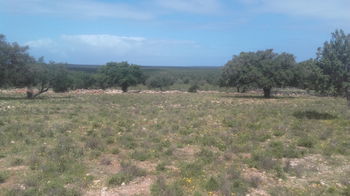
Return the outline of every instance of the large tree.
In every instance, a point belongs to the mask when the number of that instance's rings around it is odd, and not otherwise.
[[[264,92],[264,97],[268,99],[271,95],[271,89],[274,87],[283,87],[289,85],[293,78],[293,67],[296,65],[295,58],[292,54],[284,53],[280,54],[274,53],[272,49],[267,50],[254,52],[242,52],[239,56],[235,55],[225,66],[223,70],[222,77],[222,84],[228,86],[242,87],[247,86],[251,87],[262,88]]]
[[[99,80],[101,80],[100,83],[103,87],[104,88],[116,86],[120,86],[123,92],[127,92],[127,91],[130,85],[131,86],[136,85],[141,83],[144,82],[144,76],[139,66],[135,65],[130,65],[129,63],[125,62],[119,62],[121,63],[113,62],[109,62],[104,66],[100,68],[100,76]]]
[[[7,42],[4,35],[0,35],[0,86],[7,87],[11,86],[20,87],[27,87],[27,97],[31,98],[35,97],[49,89],[47,85],[48,81],[47,71],[41,60],[37,61],[27,53],[28,47],[21,46],[16,43],[11,43]],[[34,93],[32,88],[38,86],[38,91]]]
[[[323,47],[318,49],[317,58],[317,63],[322,72],[326,78],[323,85],[322,92],[327,92],[334,95],[344,95],[347,97],[349,108],[350,106],[350,34],[345,34],[343,30],[336,30],[332,35],[331,40],[324,43]]]
[[[10,43],[5,40],[5,36],[0,35],[0,87],[27,87],[27,98],[34,98],[43,93],[47,92],[51,86],[55,90],[59,91],[68,90],[64,87],[67,87],[67,72],[63,66],[54,63],[50,63],[50,65],[47,65],[42,57],[37,60],[30,56],[27,51],[28,47],[21,46],[16,43]]]

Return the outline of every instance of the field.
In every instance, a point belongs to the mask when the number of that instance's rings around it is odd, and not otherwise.
[[[77,91],[61,94],[49,93],[38,99],[31,100],[23,99],[24,94],[3,90],[0,94],[0,195],[169,195],[282,195],[350,195],[350,112],[346,106],[346,101],[341,98],[318,97],[307,95],[294,95],[280,94],[270,99],[264,99],[254,92],[243,94],[227,92],[210,92],[188,93],[183,92],[109,93],[98,91]]]

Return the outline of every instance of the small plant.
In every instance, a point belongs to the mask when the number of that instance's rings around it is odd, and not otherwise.
[[[162,162],[160,163],[156,166],[156,170],[159,171],[165,171],[166,169],[166,163]]]
[[[120,185],[123,183],[127,184],[128,183],[134,179],[138,177],[144,176],[146,175],[146,171],[135,166],[136,165],[132,165],[129,163],[123,163],[121,164],[122,168],[120,172],[114,175],[108,180],[108,184],[113,186],[114,185]]]
[[[0,172],[0,184],[4,183],[7,179],[8,178],[8,174],[4,172]]]
[[[203,149],[196,155],[199,156],[200,160],[201,160],[206,164],[208,164],[214,161],[215,157],[215,154],[211,151],[207,149]]]
[[[11,166],[18,166],[23,164],[24,162],[25,161],[21,158],[15,158],[11,161],[10,165],[11,163]]]
[[[144,161],[150,158],[150,154],[148,152],[144,151],[134,151],[131,155],[132,158],[139,161]]]
[[[307,136],[308,137],[302,137],[298,140],[297,145],[300,146],[308,148],[311,148],[315,145],[315,141],[311,138]]]
[[[261,177],[257,176],[250,176],[248,180],[249,184],[254,188],[257,188],[262,181]]]
[[[210,177],[210,179],[206,182],[205,187],[206,190],[209,191],[214,191],[218,190],[219,186],[219,185],[216,179],[212,177]]]
[[[193,163],[184,163],[186,164],[182,165],[181,170],[181,175],[184,177],[193,177],[198,176],[202,174],[202,167],[199,163],[195,162]]]
[[[100,139],[96,137],[89,137],[86,141],[85,147],[86,146],[88,148],[93,149],[91,150],[99,149],[103,149],[103,144],[101,140],[102,139]]]
[[[120,152],[119,148],[113,148],[111,152],[113,154],[119,154]]]
[[[165,180],[164,177],[158,177],[154,184],[152,184],[151,189],[151,195],[156,196],[183,196],[184,194],[184,192],[182,188],[179,183],[175,182],[171,184],[168,185]]]

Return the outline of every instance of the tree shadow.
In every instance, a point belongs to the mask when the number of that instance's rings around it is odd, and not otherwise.
[[[285,96],[272,96],[269,98],[265,98],[264,96],[256,95],[221,95],[222,98],[227,98],[244,99],[261,99],[265,100],[274,99],[293,99],[297,97]]]
[[[69,99],[73,97],[71,96],[61,96],[63,97],[57,96],[44,96],[38,97],[31,99],[26,98],[25,96],[21,97],[13,96],[0,96],[0,101],[9,101],[22,100],[26,101],[25,100],[31,101],[40,100],[59,99]]]
[[[299,119],[305,119],[322,120],[327,120],[336,119],[337,117],[337,116],[327,113],[322,112],[318,112],[314,110],[308,110],[306,111],[298,111],[293,113],[293,116]]]

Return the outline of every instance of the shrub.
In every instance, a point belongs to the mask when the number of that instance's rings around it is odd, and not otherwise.
[[[248,186],[246,181],[241,177],[240,170],[237,166],[233,165],[227,169],[224,174],[221,175],[218,180],[219,184],[219,189],[218,189],[222,194],[223,195],[245,195],[245,194],[248,190]]]
[[[4,172],[0,172],[0,184],[4,183],[7,179],[8,178],[8,174]]]
[[[171,184],[170,185],[166,184],[166,179],[165,181],[164,177],[158,177],[154,184],[152,184],[151,189],[151,194],[154,196],[180,196],[184,195],[184,192],[181,187],[180,184],[175,182]]]
[[[134,151],[131,155],[132,158],[139,161],[144,161],[150,158],[150,154],[148,152],[144,151]]]
[[[100,150],[104,148],[103,145],[102,140],[96,137],[89,137],[86,141],[85,147],[86,146],[88,148],[92,149],[92,150],[96,149],[100,149]]]
[[[199,88],[200,87],[196,84],[192,85],[191,85],[188,90],[188,92],[195,93],[196,93]]]
[[[298,140],[297,145],[300,146],[308,148],[312,148],[314,146],[315,142],[313,139],[307,136],[308,137],[302,137]]]
[[[200,161],[201,160],[206,164],[208,164],[214,161],[215,157],[215,154],[211,151],[207,149],[203,149],[196,155],[200,157]]]
[[[120,185],[123,183],[127,184],[128,183],[137,177],[145,176],[146,175],[146,171],[128,163],[123,163],[121,164],[122,168],[120,172],[114,175],[108,180],[108,184],[111,185]]]
[[[156,170],[159,171],[165,171],[166,169],[165,165],[166,167],[166,163],[162,162],[160,163],[156,166]]]
[[[181,166],[181,175],[184,177],[193,177],[198,176],[202,174],[202,167],[199,163],[195,162],[193,163],[187,163]]]
[[[160,88],[161,91],[163,91],[165,87],[166,88],[174,84],[174,79],[170,76],[166,74],[161,74],[154,76],[150,78],[146,81],[146,85],[150,88]]]
[[[254,167],[260,169],[270,170],[274,169],[279,166],[279,162],[272,157],[269,153],[263,152],[254,152],[250,161],[248,164],[252,167]]]
[[[21,158],[15,158],[11,161],[10,165],[11,163],[11,166],[18,166],[23,164],[24,160]]]
[[[205,185],[205,189],[208,191],[214,191],[218,190],[219,186],[218,182],[217,181],[215,178],[211,177],[206,183]]]
[[[252,187],[257,188],[262,181],[262,179],[258,176],[250,176],[248,180],[249,183]]]

